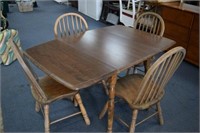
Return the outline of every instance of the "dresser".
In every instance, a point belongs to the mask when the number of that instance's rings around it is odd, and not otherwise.
[[[165,31],[164,36],[174,40],[177,42],[175,46],[183,46],[186,50],[186,55],[185,60],[197,66],[199,66],[199,6],[196,6],[188,4],[182,4],[178,2],[170,2],[168,3],[160,3],[159,6],[159,10],[160,14],[164,20],[165,24]]]

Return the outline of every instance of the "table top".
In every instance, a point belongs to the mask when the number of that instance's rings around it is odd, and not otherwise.
[[[26,50],[25,55],[36,65],[42,70],[57,81],[70,88],[76,90],[87,87],[113,75],[116,71],[120,72],[149,58],[158,53],[171,47],[171,46],[176,43],[172,40],[162,37],[160,37],[136,30],[132,28],[117,25],[88,31],[77,35],[64,38],[47,42],[33,47]]]
[[[74,90],[78,90],[78,89],[87,87],[101,80],[102,79],[107,78],[107,76],[111,76],[115,70],[115,69],[97,60],[91,56],[89,56],[67,45],[64,45],[61,41],[57,40],[54,40],[34,47],[27,50],[26,49],[25,55],[37,66],[51,77],[53,78],[64,85]]]
[[[154,35],[128,27],[123,26],[119,25],[114,26],[106,27],[94,30],[91,30],[76,36],[72,36],[65,38],[60,39],[63,43],[67,44],[78,50],[83,51],[84,53],[89,55],[113,67],[119,72],[120,72],[149,58],[171,47],[171,46],[176,43],[172,40]]]

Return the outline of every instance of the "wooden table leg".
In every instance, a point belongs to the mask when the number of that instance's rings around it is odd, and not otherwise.
[[[150,58],[149,58],[145,61],[144,62],[145,72],[146,74],[151,65],[152,59],[153,61],[152,57]]]
[[[117,78],[117,73],[115,73],[110,79],[110,85],[109,92],[109,96],[108,111],[108,130],[107,132],[111,133],[112,131],[113,122],[114,112],[114,105],[115,91],[115,86]]]

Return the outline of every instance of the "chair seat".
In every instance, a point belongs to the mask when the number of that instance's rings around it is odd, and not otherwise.
[[[123,8],[122,13],[127,16],[130,16],[132,19],[133,14],[132,10],[124,9]],[[128,15],[126,15],[126,14],[127,14]]]
[[[162,98],[164,94],[164,90],[162,90],[162,91],[158,97],[153,99],[153,100],[147,102],[135,104],[136,99],[139,94],[140,90],[140,86],[144,76],[140,74],[132,74],[134,75],[129,75],[123,78],[121,78],[117,81],[116,86],[116,96],[117,96],[124,99],[129,105],[132,109],[139,109],[141,110],[146,109],[153,105],[157,102]],[[153,83],[152,85],[149,86],[153,86]],[[155,87],[156,89],[156,86]]]
[[[140,84],[143,78],[143,75],[137,74],[133,74],[135,75],[129,75],[125,77],[119,79],[116,84],[115,88],[116,92],[116,96],[117,96],[124,99],[124,100],[128,102],[129,105],[131,105],[136,98],[137,94],[138,96]]]
[[[66,97],[71,97],[75,95],[79,91],[75,91],[68,88],[54,80],[50,77],[49,76],[45,76],[41,78],[40,78],[38,82],[41,87],[47,98],[47,100],[43,102],[48,103],[49,103],[56,100],[61,99],[65,97],[68,98]]]

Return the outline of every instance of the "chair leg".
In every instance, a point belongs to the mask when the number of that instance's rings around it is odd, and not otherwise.
[[[35,111],[38,112],[40,111],[40,105],[36,100],[35,105]]]
[[[131,132],[129,133],[134,133],[135,129],[136,120],[137,118],[138,110],[133,110],[132,115],[132,120],[129,131]]]
[[[49,133],[50,131],[50,126],[49,113],[49,105],[44,105],[44,123],[45,129],[45,133]]]
[[[79,94],[77,94],[76,93],[75,98],[80,108],[82,114],[85,121],[86,125],[90,125],[90,119],[89,119],[86,111],[84,106],[83,105],[81,98]]]
[[[78,105],[77,101],[74,99],[73,102],[74,102],[74,106],[77,107]]]
[[[137,74],[138,72],[138,71],[137,67],[134,67],[133,70],[133,74]]]
[[[78,105],[77,101],[75,100],[74,96],[73,96],[69,98],[74,104],[75,107],[79,106]]]
[[[128,68],[126,74],[126,76],[130,74],[129,73],[131,69],[132,68]]]
[[[99,115],[99,119],[102,119],[104,116],[108,109],[108,103],[107,101]]]
[[[105,80],[102,80],[103,87],[107,95],[109,95],[109,93],[107,83]]]
[[[163,125],[164,124],[164,120],[162,114],[161,105],[160,107],[160,102],[158,102],[157,105],[158,114],[159,118],[160,125]]]

